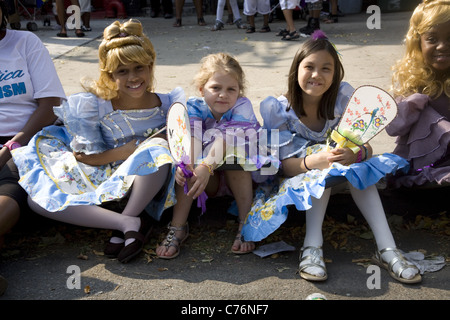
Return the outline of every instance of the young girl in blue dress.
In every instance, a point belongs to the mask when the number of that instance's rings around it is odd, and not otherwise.
[[[264,129],[279,129],[279,141],[271,141],[271,145],[278,145],[282,171],[272,184],[266,184],[258,191],[251,211],[243,228],[243,236],[246,241],[260,241],[278,228],[286,219],[288,205],[295,205],[297,210],[306,211],[306,233],[300,257],[299,272],[302,278],[313,281],[322,281],[328,278],[323,256],[322,246],[323,242],[322,225],[332,188],[326,188],[327,178],[334,176],[343,176],[347,178],[352,197],[373,231],[377,243],[376,262],[388,269],[390,274],[397,280],[407,283],[414,283],[421,280],[418,270],[404,259],[397,249],[386,218],[375,184],[382,176],[408,166],[406,160],[400,157],[389,154],[372,157],[372,149],[369,144],[365,144],[356,155],[350,148],[326,148],[327,132],[337,126],[354,89],[347,83],[342,82],[344,71],[337,51],[321,31],[316,31],[297,53],[293,60],[289,74],[287,94],[278,98],[268,97],[261,104],[260,111],[264,121]]]
[[[179,166],[176,172],[176,194],[177,202],[173,209],[173,218],[168,227],[169,231],[165,239],[156,250],[157,255],[164,259],[171,259],[178,256],[181,243],[187,238],[188,234],[187,220],[193,199],[197,198],[205,192],[209,198],[227,195],[233,195],[236,201],[240,223],[237,236],[231,248],[234,253],[247,253],[252,251],[255,246],[253,242],[242,242],[241,231],[242,225],[251,207],[253,194],[251,170],[256,170],[258,161],[265,162],[263,157],[252,159],[237,159],[244,170],[222,170],[221,166],[237,155],[246,153],[236,152],[238,146],[247,148],[249,144],[249,139],[235,144],[236,148],[230,146],[227,130],[242,129],[256,133],[260,128],[250,100],[244,97],[245,89],[244,73],[237,60],[227,53],[210,54],[203,58],[200,70],[194,80],[194,84],[202,96],[188,98],[187,107],[191,125],[192,143],[189,168],[194,177],[187,179]],[[183,188],[187,182],[189,186],[189,190],[186,195]],[[251,136],[256,139],[255,135]]]
[[[103,40],[99,47],[100,78],[87,87],[88,92],[71,95],[66,102],[53,110],[65,126],[49,126],[34,136],[28,146],[17,150],[13,156],[20,172],[20,184],[27,191],[31,208],[39,214],[52,219],[81,226],[114,230],[113,236],[105,249],[106,254],[116,256],[120,262],[127,262],[138,254],[147,240],[151,226],[145,214],[139,215],[145,210],[158,220],[164,209],[174,204],[174,168],[167,141],[158,136],[148,137],[165,126],[167,111],[174,101],[185,103],[184,92],[180,87],[166,95],[153,92],[156,53],[151,42],[144,34],[140,21],[130,20],[122,24],[116,21],[104,30]],[[129,198],[122,214],[97,205]]]

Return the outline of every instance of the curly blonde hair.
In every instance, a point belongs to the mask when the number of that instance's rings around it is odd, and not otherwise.
[[[155,82],[154,75],[154,68],[156,57],[156,53],[150,40],[143,32],[142,24],[136,20],[131,19],[122,24],[118,20],[106,27],[103,33],[103,39],[98,49],[100,74],[99,79],[87,85],[83,85],[87,91],[95,94],[103,99],[108,100],[118,97],[118,88],[112,77],[112,73],[121,65],[129,64],[133,62],[150,66],[150,83],[147,89],[149,92],[153,91]]]
[[[245,79],[245,75],[238,61],[234,57],[227,53],[217,53],[215,54],[210,54],[202,58],[200,70],[198,71],[193,80],[193,82],[196,88],[202,88],[208,81],[212,77],[214,73],[219,72],[224,72],[230,75],[235,78],[238,83],[240,92],[238,93],[241,97],[245,95],[246,86]]]
[[[421,41],[420,36],[434,26],[440,24],[450,21],[450,1],[446,0],[425,0],[418,5],[411,16],[409,29],[405,38],[406,52],[402,59],[398,61],[393,68],[392,89],[395,96],[408,96],[416,92],[426,94],[433,98],[438,98],[443,92],[450,98],[450,79],[444,75],[444,78],[438,78],[431,66],[427,65],[424,60],[421,49]]]

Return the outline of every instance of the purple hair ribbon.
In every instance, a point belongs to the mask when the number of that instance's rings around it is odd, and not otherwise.
[[[328,41],[333,47],[340,58],[342,58],[342,54],[337,50],[337,48],[334,43],[330,41],[328,37],[321,29],[316,29],[311,36],[311,39],[314,40],[324,39]]]

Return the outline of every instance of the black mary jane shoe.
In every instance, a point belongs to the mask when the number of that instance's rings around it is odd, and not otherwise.
[[[109,241],[108,241],[104,249],[104,252],[105,256],[112,257],[117,257],[122,249],[124,248],[124,242],[118,243],[113,243]],[[124,238],[124,234],[120,231],[116,230],[114,230],[111,235],[111,237],[115,237],[123,239]]]
[[[133,238],[136,240],[131,243],[123,247],[120,251],[117,257],[120,263],[124,263],[128,262],[139,254],[142,250],[145,244],[148,242],[150,234],[152,230],[152,226],[148,220],[141,217],[141,226],[139,232],[133,231],[129,231],[124,234],[125,241]]]

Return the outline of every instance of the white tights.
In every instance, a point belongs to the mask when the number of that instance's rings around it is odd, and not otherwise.
[[[152,174],[143,176],[136,176],[131,191],[129,200],[123,212],[119,213],[94,205],[87,205],[71,206],[59,212],[49,212],[41,207],[28,197],[28,202],[32,210],[41,215],[54,220],[85,227],[118,230],[124,233],[128,231],[139,231],[141,222],[138,216],[145,208],[163,186],[169,172],[170,165],[164,165],[156,172]],[[127,244],[133,241],[133,239],[129,239]]]
[[[379,251],[385,248],[396,248],[395,241],[389,227],[378,191],[374,185],[362,190],[355,188],[349,184],[352,197],[371,229],[374,235],[376,241],[377,247]],[[331,192],[331,188],[327,188],[320,199],[312,198],[312,208],[306,211],[306,233],[303,247],[313,246],[314,247],[321,247],[323,243],[322,226],[326,210]],[[304,271],[310,274],[320,276],[324,276],[324,270],[317,267],[307,267]],[[407,268],[402,272],[401,276],[406,279],[410,279],[416,275],[418,271],[412,268]],[[394,253],[389,251],[382,254],[383,260],[388,262],[395,257]],[[305,250],[303,256],[309,255],[309,250]],[[394,265],[395,272],[399,265]]]

